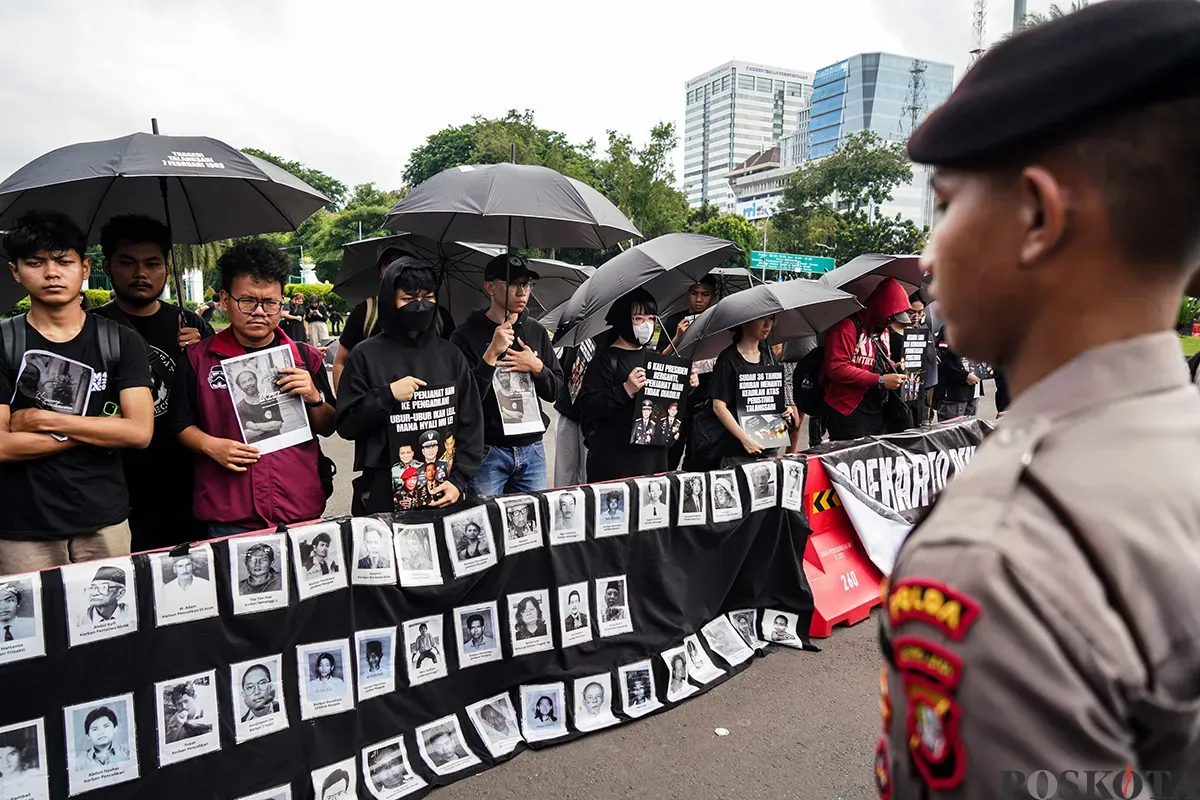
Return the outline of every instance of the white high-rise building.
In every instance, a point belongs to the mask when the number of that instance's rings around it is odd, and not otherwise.
[[[810,102],[814,73],[733,60],[686,82],[686,106],[684,132],[684,187],[690,206],[698,207],[706,200],[727,214],[735,210],[734,194],[725,176],[739,164],[762,150],[770,148],[782,138],[794,132],[798,112]]]

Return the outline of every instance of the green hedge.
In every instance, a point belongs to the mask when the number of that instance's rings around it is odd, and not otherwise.
[[[109,303],[109,290],[105,289],[86,289],[84,291],[92,305],[97,307]],[[30,309],[30,298],[26,295],[12,307],[5,316],[12,316],[28,312]],[[197,309],[198,304],[191,301],[187,301],[186,306],[193,311]]]
[[[327,284],[290,284],[284,287],[284,296],[289,298],[293,295],[299,293],[306,297],[306,301],[314,294],[318,295],[328,305],[335,307],[344,315],[348,314],[351,309],[343,298],[331,291],[333,285]]]

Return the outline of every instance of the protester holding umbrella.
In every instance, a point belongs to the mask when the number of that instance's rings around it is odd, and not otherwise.
[[[674,353],[673,345],[677,345],[693,320],[711,306],[717,299],[717,277],[711,273],[702,277],[688,288],[688,308],[663,318],[662,329],[662,337],[658,343],[658,349],[665,354]]]

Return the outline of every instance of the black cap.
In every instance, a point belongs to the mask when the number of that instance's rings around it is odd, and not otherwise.
[[[430,430],[425,432],[420,436],[419,445],[422,448],[428,444],[432,444],[436,445],[440,443],[440,439],[439,435],[436,431]]]
[[[484,269],[484,281],[491,281],[497,280],[511,282],[524,278],[535,280],[540,278],[539,274],[529,269],[527,260],[516,254],[501,254],[490,260]]]
[[[1200,93],[1200,3],[1195,0],[1107,0],[1022,32],[993,47],[966,75],[945,104],[935,110],[908,140],[908,154],[913,161],[937,166],[967,168],[996,163],[1067,136],[1099,120],[1156,103]]]

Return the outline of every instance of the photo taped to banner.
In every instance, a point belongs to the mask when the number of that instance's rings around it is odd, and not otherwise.
[[[714,665],[704,648],[698,635],[694,634],[685,638],[684,646],[688,661],[688,678],[704,684],[708,683],[724,674],[724,670]]]
[[[735,629],[727,617],[722,615],[702,627],[701,632],[710,649],[732,666],[740,665],[753,656],[754,652]]]
[[[747,484],[750,490],[750,511],[755,512],[776,506],[777,488],[776,462],[771,459],[742,465]]]
[[[216,751],[221,748],[215,670],[195,675],[156,683],[155,690],[157,717],[157,742],[160,767]]]
[[[199,544],[191,547],[187,553],[176,556],[169,553],[151,553],[148,557],[151,567],[156,623],[158,627],[218,616],[218,604],[213,573],[214,562],[210,544]]]
[[[230,395],[245,443],[254,447],[263,455],[313,440],[306,408],[300,396],[280,392],[279,385],[283,370],[296,367],[291,346],[283,345],[222,360],[221,364],[226,378],[226,387]]]
[[[395,551],[399,559],[399,582],[402,587],[431,586],[443,585],[439,553],[435,537],[433,524],[393,524]]]
[[[691,695],[697,690],[695,686],[689,682],[689,667],[686,655],[686,644],[664,651],[661,655],[670,676],[666,692],[666,698],[669,702],[676,703]]]
[[[547,684],[523,685],[519,688],[523,714],[522,719],[522,727],[526,741],[545,741],[567,735],[565,696],[565,684],[561,682]]]
[[[524,740],[508,692],[472,704],[466,708],[468,716],[493,758],[500,758],[509,754]]]
[[[798,459],[785,458],[780,462],[783,474],[783,484],[781,506],[786,509],[803,513],[803,492],[805,476],[805,465],[803,461]]]
[[[595,580],[595,591],[599,633],[602,638],[633,632],[633,625],[631,616],[626,575],[604,578]]]
[[[515,371],[507,372],[497,367],[493,374],[492,383],[494,398],[499,410],[504,436],[512,436],[544,432],[545,426],[542,419],[540,405],[531,373]]]
[[[764,609],[761,625],[762,638],[768,641],[799,649],[805,649],[805,642],[798,630],[798,615],[782,611],[770,609]]]
[[[602,538],[610,536],[625,535],[629,533],[629,495],[628,486],[622,482],[596,484],[591,486],[596,502],[595,538]]]
[[[592,632],[590,617],[588,582],[584,582],[558,587],[558,603],[560,615],[560,632],[563,649],[564,648],[592,641]]]
[[[391,471],[394,510],[400,512],[429,507],[435,493],[441,492],[441,485],[453,473],[457,422],[457,389],[454,384],[440,384],[417,389],[410,401],[397,403],[398,410],[389,417],[388,432],[389,446],[393,461]]]
[[[275,654],[230,665],[231,689],[235,719],[235,741],[240,744],[251,739],[288,729],[289,724],[282,680],[282,654]]]
[[[243,614],[287,607],[289,602],[288,591],[288,560],[284,534],[268,533],[268,534],[233,537],[227,541],[228,549],[234,614]]]
[[[73,796],[95,789],[136,780],[140,775],[137,748],[136,724],[133,710],[133,695],[131,693],[63,708],[67,756],[69,794]]]
[[[679,473],[678,478],[680,486],[680,498],[677,519],[677,525],[682,526],[706,525],[707,521],[707,496],[705,488],[705,473]]]
[[[666,476],[660,477],[635,479],[640,501],[640,510],[637,529],[641,532],[669,527],[670,523],[669,515],[670,483]]]
[[[662,703],[657,699],[652,664],[650,660],[645,660],[636,663],[620,667],[618,671],[622,694],[623,713],[631,717],[640,717],[662,707]]]
[[[367,788],[376,800],[398,800],[426,787],[428,783],[412,770],[403,736],[399,736],[365,747],[362,751],[363,774]],[[352,796],[347,795],[347,800]]]
[[[34,572],[0,577],[0,665],[42,656],[46,653],[42,599],[42,586],[40,573]]]
[[[358,797],[357,782],[357,767],[355,757],[350,758],[310,772],[312,785],[316,800],[348,800]]]
[[[0,797],[4,800],[49,800],[48,771],[44,718],[0,727],[0,766],[3,770],[0,786]]]
[[[549,592],[543,589],[511,594],[507,598],[512,651],[514,656],[519,656],[553,649],[553,636],[548,622],[549,612]]]
[[[481,763],[479,758],[467,747],[457,715],[450,715],[415,729],[418,748],[423,759],[432,771],[439,776],[445,776]]]
[[[512,497],[497,498],[496,502],[500,508],[503,530],[506,556],[543,547],[542,529],[539,505],[535,497],[524,495]]]
[[[735,629],[746,644],[753,649],[758,650],[765,648],[768,643],[758,638],[757,629],[757,620],[758,612],[754,609],[742,609],[729,612],[728,616]]]
[[[572,489],[551,493],[546,495],[551,517],[550,546],[584,541],[586,537],[585,506],[585,493],[580,489]]]
[[[66,596],[66,609],[68,617],[69,645],[72,647],[137,632],[138,624],[135,571],[130,556],[65,565],[60,568]]]
[[[410,686],[421,685],[446,676],[448,672],[445,653],[443,629],[443,616],[439,614],[404,622],[402,626],[405,646],[406,666]]]
[[[498,625],[498,606],[495,600],[491,602],[456,608],[454,612],[459,669],[464,669],[471,666],[500,660],[502,656],[497,635]]]
[[[396,627],[386,627],[355,632],[355,641],[357,657],[357,690],[359,702],[395,691]]]
[[[238,798],[236,800],[293,800],[293,797],[290,784],[285,784],[279,786],[249,795]]]
[[[647,351],[645,358],[646,384],[634,397],[634,407],[638,411],[631,430],[630,444],[658,446],[672,446],[680,439],[682,421],[680,414],[684,395],[688,387],[688,377],[691,366],[689,362],[679,358],[654,354]]]
[[[300,694],[301,718],[306,720],[340,713],[354,709],[354,699],[350,685],[349,672],[351,660],[349,638],[296,646]]]
[[[783,389],[784,371],[781,366],[771,368],[747,370],[738,374],[738,390],[737,417],[738,423],[749,437],[765,450],[789,446],[790,442],[787,426],[782,417],[785,399]]]
[[[733,522],[741,519],[743,515],[741,497],[735,472],[731,470],[710,473],[709,478],[712,496],[712,519],[713,523]]]
[[[384,523],[376,519],[368,517],[356,517],[351,519],[351,527],[353,546],[351,561],[353,567],[351,576],[353,583],[361,585],[395,585],[397,581],[393,543],[393,537]]]
[[[81,362],[47,351],[32,349],[23,354],[13,394],[9,403],[12,412],[28,409],[40,409],[80,417],[86,413],[95,376],[93,368]]]
[[[482,572],[497,563],[496,549],[488,512],[488,505],[485,504],[446,516],[443,521],[446,542],[455,578]]]
[[[341,526],[336,522],[324,522],[316,524],[292,528],[288,532],[292,547],[292,559],[295,566],[299,598],[303,600],[347,587],[346,572],[343,557]]]
[[[612,703],[612,675],[606,672],[597,675],[576,679],[573,683],[574,709],[574,721],[576,729],[586,732],[594,731],[617,724],[619,721],[613,712]]]

